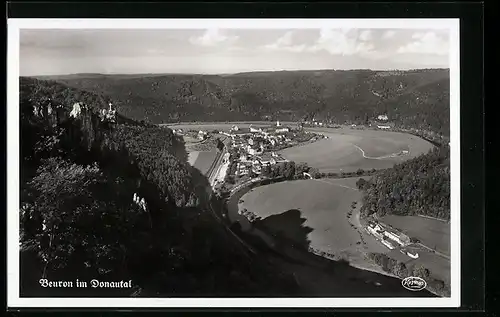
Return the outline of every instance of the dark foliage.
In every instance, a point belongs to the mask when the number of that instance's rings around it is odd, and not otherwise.
[[[250,120],[309,120],[313,118],[338,123],[350,123],[363,124],[384,112],[399,128],[415,128],[439,132],[449,136],[449,72],[446,68],[434,70],[386,71],[354,70],[345,72],[339,70],[247,73],[223,76],[184,75],[126,76],[84,76],[58,77],[54,79],[74,87],[91,91],[111,97],[116,101],[120,112],[131,118],[158,123],[185,121],[227,121]]]
[[[427,284],[427,288],[439,295],[444,296],[450,296],[450,285],[443,280],[433,277],[431,271],[422,265],[414,265],[408,266],[403,262],[391,258],[385,254],[379,253],[369,253],[368,257],[378,265],[385,271],[401,278],[412,276],[419,277],[425,280]]]
[[[396,165],[392,168],[382,171],[374,176],[367,182],[360,181],[358,186],[362,185],[364,193],[362,211],[363,215],[367,216],[375,213],[379,217],[389,214],[406,215],[425,215],[446,220],[450,220],[450,152],[447,146],[434,148],[428,153]]]
[[[289,162],[282,162],[265,169],[263,175],[274,179],[280,179],[289,180],[293,179],[296,173],[295,164],[295,162],[291,161],[287,161]]]
[[[23,269],[21,276],[35,275],[52,279],[97,278],[101,280],[133,280],[134,290],[104,290],[102,296],[130,296],[133,291],[136,295],[151,296],[163,295],[182,296],[225,296],[285,293],[293,292],[295,282],[269,266],[264,260],[249,255],[206,210],[204,193],[197,188],[208,181],[187,165],[183,142],[176,138],[170,129],[163,129],[126,119],[118,114],[116,122],[102,121],[97,112],[106,107],[109,101],[102,97],[55,83],[22,78],[20,90],[21,112],[22,176],[20,216],[21,230],[21,261]],[[86,289],[65,289],[63,294],[50,290],[27,288],[22,284],[20,292],[25,295],[72,296]],[[140,208],[132,199],[135,193],[146,200],[147,208]],[[75,102],[82,104],[82,111],[75,117],[68,116]]]

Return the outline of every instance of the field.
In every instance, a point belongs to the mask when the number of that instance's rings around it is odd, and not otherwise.
[[[217,123],[191,123],[169,124],[165,125],[173,129],[196,130],[206,130],[210,131],[215,130],[221,131],[220,130],[228,131],[233,125],[237,125],[240,128],[249,128],[250,125],[257,127],[265,127],[270,126],[275,124],[275,122],[255,121],[257,122],[245,122],[223,123],[219,122]],[[297,125],[292,123],[291,125],[295,126]]]
[[[196,138],[189,136],[185,135],[183,137],[185,144],[186,147],[189,147],[196,144],[201,143],[199,142],[201,141]]]
[[[329,137],[306,145],[289,148],[281,151],[285,158],[298,162],[305,162],[309,165],[317,168],[322,172],[352,172],[360,169],[378,169],[389,168],[396,164],[417,156],[430,150],[432,146],[429,142],[412,135],[394,132],[370,130],[356,130],[343,128],[334,130],[325,128],[321,129],[310,129],[315,132],[319,132]],[[406,155],[391,157],[389,156],[405,150],[410,152]]]
[[[450,254],[450,244],[451,240],[450,235],[450,225],[447,223],[442,221],[415,216],[409,216],[387,215],[382,218],[381,221],[390,225],[406,233],[408,236],[417,238],[425,245],[449,256]]]
[[[198,157],[200,152],[198,151],[191,151],[189,152],[188,153],[188,163],[192,166],[194,166],[196,161]]]
[[[411,251],[419,254],[419,258],[415,259],[412,259],[407,256],[403,254],[398,250],[390,250],[386,249],[386,251],[380,253],[386,253],[390,257],[394,259],[405,263],[407,267],[411,267],[415,265],[423,265],[431,271],[432,276],[438,279],[445,281],[450,281],[450,262],[449,260],[434,253],[418,245],[415,245],[407,248],[412,250]]]
[[[217,150],[212,150],[214,151],[204,152],[190,152],[188,160],[190,161],[189,163],[192,165],[205,175],[207,174],[209,170],[217,155]],[[194,158],[194,163],[191,162],[191,161],[191,157],[196,156],[195,160]],[[192,153],[199,153],[197,154],[191,154]]]
[[[351,209],[351,204],[361,198],[361,193],[356,189],[355,184],[358,178],[338,179],[302,180],[284,182],[258,187],[250,191],[241,198],[239,206],[240,210],[246,209],[261,217],[260,224],[267,232],[283,236],[293,243],[302,246],[309,246],[317,250],[330,253],[334,255],[348,260],[353,264],[366,267],[367,263],[364,259],[364,252],[384,252],[388,250],[361,229],[358,221],[353,215],[349,220],[348,213]]]

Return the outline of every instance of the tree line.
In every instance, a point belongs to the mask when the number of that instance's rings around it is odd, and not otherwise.
[[[407,265],[403,262],[391,258],[385,254],[379,253],[369,253],[367,257],[381,267],[384,271],[399,277],[400,278],[405,278],[410,276],[419,277],[425,280],[427,284],[427,288],[439,295],[444,296],[450,296],[450,284],[438,278],[435,278],[429,269],[422,265]]]
[[[364,124],[368,118],[375,118],[380,114],[387,114],[389,118],[399,128],[415,128],[438,132],[444,135],[449,135],[449,70],[443,69],[393,72],[387,71],[354,70],[346,71],[335,70],[313,71],[245,73],[225,76],[202,75],[170,75],[134,78],[119,76],[106,76],[59,78],[57,80],[74,87],[107,95],[116,101],[120,109],[126,116],[140,120],[147,120],[153,123],[200,121],[280,120],[284,121],[317,120],[340,124],[349,123]]]

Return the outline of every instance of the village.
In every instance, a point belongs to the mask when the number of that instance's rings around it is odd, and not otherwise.
[[[296,128],[281,125],[278,120],[274,126],[262,127],[255,127],[251,125],[247,128],[240,128],[236,125],[232,126],[229,132],[223,131],[219,132],[231,138],[230,145],[236,164],[235,176],[241,177],[247,175],[253,176],[261,175],[263,167],[269,167],[281,163],[289,161],[277,152],[283,149],[306,142],[314,142],[324,136],[303,130],[300,125]]]
[[[198,151],[211,151],[215,146],[220,150],[224,147],[220,163],[214,168],[213,177],[209,177],[212,186],[225,184],[232,187],[249,180],[253,180],[262,176],[264,170],[278,164],[290,162],[278,152],[286,148],[316,141],[327,137],[304,129],[302,123],[298,123],[296,127],[290,127],[277,121],[273,124],[255,126],[251,124],[244,127],[233,125],[228,130],[217,130],[203,129],[199,130],[178,128],[172,130],[175,134],[181,136],[189,143],[191,147],[195,146]]]

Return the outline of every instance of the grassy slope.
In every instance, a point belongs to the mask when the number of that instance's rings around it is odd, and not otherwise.
[[[412,135],[392,132],[383,132],[367,130],[363,131],[344,129],[333,132],[324,132],[333,130],[325,129],[316,129],[313,131],[322,131],[329,138],[305,145],[286,149],[281,152],[285,157],[296,162],[307,162],[310,166],[318,168],[323,172],[350,172],[355,171],[360,168],[365,169],[374,169],[390,168],[395,164],[417,156],[428,151],[432,146],[430,143]],[[391,154],[409,148],[410,152],[408,156],[390,158],[386,158],[378,160],[364,158],[361,151],[353,145],[357,145],[365,151],[365,156],[375,156]]]
[[[353,247],[359,239],[357,232],[349,225],[346,216],[352,202],[359,200],[360,194],[356,189],[345,188],[350,186],[335,182],[328,183],[321,180],[302,180],[298,181],[292,181],[263,186],[256,188],[242,197],[241,209],[245,208],[268,220],[267,226],[270,231],[277,232],[281,231],[287,237],[298,243],[304,243],[304,239],[310,240],[311,246],[318,249],[336,253]],[[294,215],[287,216],[286,211],[295,210],[300,210],[300,217],[305,218],[305,222],[299,226],[294,221]],[[303,231],[304,227],[309,227],[313,230],[305,236]]]
[[[445,222],[437,220],[429,219],[417,216],[409,216],[387,215],[382,218],[382,221],[407,233],[409,236],[418,238],[422,243],[430,247],[435,247],[438,251],[448,255],[450,254],[450,225]]]
[[[194,167],[198,169],[203,175],[206,175],[215,159],[217,154],[217,150],[214,150],[205,152],[204,151],[198,152],[198,155],[194,164]]]

